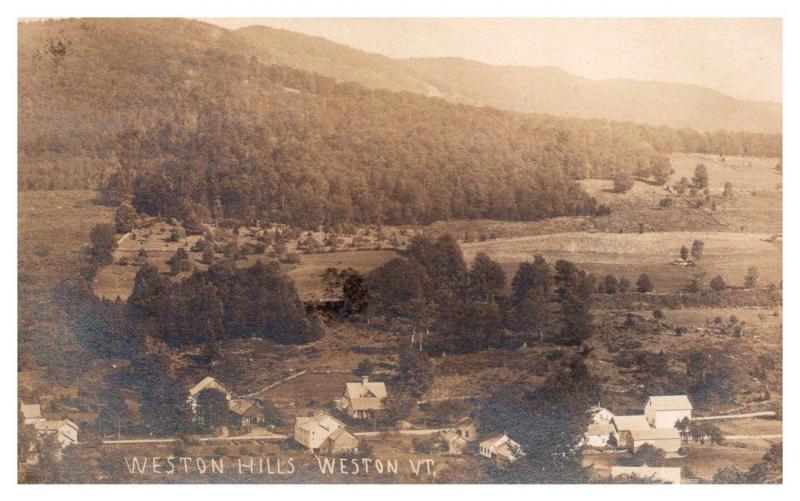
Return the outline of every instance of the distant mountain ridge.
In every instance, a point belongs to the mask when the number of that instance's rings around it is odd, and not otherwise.
[[[323,38],[262,26],[252,26],[233,31],[259,50],[258,57],[262,62],[289,66],[329,76],[341,82],[357,82],[369,88],[420,93],[466,104],[491,106],[510,111],[549,114],[568,117],[628,121],[679,128],[689,127],[705,131],[722,130],[773,133],[780,133],[782,128],[782,105],[775,103],[741,100],[701,86],[653,81],[618,80],[592,80],[573,75],[554,67],[499,66],[457,58],[392,59],[381,55],[367,53]]]

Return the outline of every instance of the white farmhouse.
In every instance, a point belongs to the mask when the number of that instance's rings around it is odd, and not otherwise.
[[[498,467],[508,463],[512,463],[525,454],[520,445],[505,434],[496,434],[480,442],[479,447],[479,453],[483,456],[494,460]]]
[[[584,436],[584,444],[590,447],[601,448],[608,446],[608,441],[614,430],[613,426],[609,422],[601,421],[602,422],[592,423],[588,426]]]
[[[610,422],[614,416],[612,412],[606,408],[595,406],[590,409],[589,412],[593,423]]]
[[[671,395],[667,396],[651,396],[648,400],[645,406],[644,413],[650,426],[657,428],[674,428],[676,422],[686,417],[690,420],[693,407],[691,403],[686,395]]]
[[[387,396],[386,384],[382,382],[370,382],[368,376],[362,376],[362,382],[346,383],[345,393],[341,404],[344,410],[350,418],[361,419],[374,417],[376,413],[384,409],[384,401]]]
[[[21,403],[21,411],[23,415],[24,425],[34,425],[38,422],[46,420],[42,417],[40,404],[29,404]]]
[[[207,376],[190,389],[189,392],[188,402],[190,403],[192,411],[196,413],[197,401],[197,397],[200,392],[206,389],[213,389],[223,393],[229,402],[233,397],[233,392],[226,387],[216,379],[210,376]]]
[[[67,419],[61,420],[47,420],[37,421],[34,426],[39,436],[53,434],[61,445],[62,449],[78,443],[79,426],[73,422]]]
[[[325,441],[339,429],[344,429],[345,425],[340,421],[327,414],[319,414],[314,416],[296,417],[294,436],[295,441],[306,447],[311,451],[318,450]]]

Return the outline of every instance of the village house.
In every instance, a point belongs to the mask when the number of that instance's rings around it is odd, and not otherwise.
[[[467,441],[457,430],[446,430],[438,433],[436,440],[441,446],[442,451],[447,454],[454,455],[461,455],[466,447],[467,445]]]
[[[190,404],[193,412],[196,412],[197,400],[197,395],[202,391],[206,389],[214,389],[224,394],[229,401],[233,398],[233,392],[231,391],[216,379],[210,376],[207,376],[189,390],[189,394],[188,401]]]
[[[677,429],[673,428],[649,428],[647,429],[636,429],[625,432],[627,446],[635,452],[638,448],[645,444],[649,444],[666,452],[676,452],[681,448],[682,444],[681,436]]]
[[[46,420],[42,417],[40,404],[29,404],[21,403],[21,410],[23,417],[23,421],[25,425],[33,425],[38,422]]]
[[[344,428],[340,427],[326,438],[321,444],[319,449],[321,454],[337,454],[347,452],[358,452],[359,442],[358,438]]]
[[[590,447],[601,448],[608,446],[609,437],[614,433],[614,428],[609,421],[600,421],[602,422],[592,423],[588,426],[584,436],[584,444]]]
[[[41,436],[53,434],[60,444],[62,449],[78,443],[79,426],[66,418],[61,420],[43,420],[35,422],[34,425],[37,435]]]
[[[495,434],[480,442],[479,447],[479,453],[485,457],[494,460],[498,466],[503,466],[509,463],[512,463],[525,454],[520,445],[505,434]]]
[[[474,419],[470,417],[466,417],[459,420],[456,424],[456,430],[461,437],[467,442],[471,442],[476,441],[478,437],[477,428],[477,424]]]
[[[677,467],[652,467],[646,465],[642,466],[612,466],[611,471],[612,478],[616,478],[622,476],[632,477],[634,476],[643,479],[650,479],[664,483],[677,484],[681,484],[681,468]]]
[[[309,449],[310,451],[319,450],[325,440],[329,438],[336,430],[346,428],[342,422],[326,414],[318,414],[314,416],[296,416],[294,435],[295,441]]]
[[[595,406],[589,410],[589,414],[591,417],[593,423],[608,422],[614,417],[613,413],[607,409],[602,407]]]
[[[351,383],[346,383],[345,393],[341,403],[342,408],[349,417],[356,419],[362,419],[374,417],[377,412],[381,411],[385,408],[383,401],[388,396],[384,382],[370,382],[368,376],[363,376],[361,382]]]
[[[645,406],[644,413],[650,426],[657,428],[674,428],[676,422],[686,418],[691,420],[693,407],[691,403],[686,395],[671,395],[667,396],[651,396],[648,400]]]
[[[228,403],[232,413],[236,415],[239,422],[237,424],[244,426],[260,425],[264,423],[264,416],[262,411],[253,400],[245,399],[231,399]]]

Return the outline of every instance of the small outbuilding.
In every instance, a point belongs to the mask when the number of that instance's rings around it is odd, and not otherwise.
[[[359,447],[359,442],[358,438],[344,428],[338,428],[323,441],[319,449],[321,454],[336,454],[350,452],[357,452]]]
[[[245,399],[232,399],[228,402],[230,411],[237,416],[238,424],[245,426],[259,425],[264,423],[264,416],[262,410],[253,400]]]

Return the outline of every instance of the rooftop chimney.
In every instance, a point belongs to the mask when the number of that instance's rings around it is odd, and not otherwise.
[[[365,387],[366,387],[369,381],[369,377],[368,375],[364,375],[363,377],[362,375],[362,386]]]

